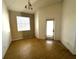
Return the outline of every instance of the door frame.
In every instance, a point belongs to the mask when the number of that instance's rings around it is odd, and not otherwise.
[[[47,40],[47,21],[49,21],[53,20],[54,27],[55,25],[54,21],[55,23],[54,19],[46,19],[45,28],[46,28],[45,33],[45,37]],[[53,28],[54,32],[54,36],[53,34],[54,37],[52,38],[54,41],[55,37],[55,28]]]

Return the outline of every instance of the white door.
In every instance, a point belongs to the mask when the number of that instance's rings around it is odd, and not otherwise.
[[[54,26],[53,25],[53,20],[47,20],[46,23],[47,21],[46,26],[46,37],[49,38],[53,39],[53,34],[54,36],[53,29]]]

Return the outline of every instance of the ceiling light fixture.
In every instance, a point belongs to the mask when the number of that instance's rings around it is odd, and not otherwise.
[[[33,10],[32,5],[30,2],[30,0],[27,0],[27,5],[25,5],[25,8],[28,10]]]

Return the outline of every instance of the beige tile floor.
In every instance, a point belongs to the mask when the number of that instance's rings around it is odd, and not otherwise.
[[[3,58],[6,59],[76,59],[76,56],[72,55],[59,41],[47,40],[41,40],[37,39],[33,38],[35,39],[25,39],[19,40],[12,42],[7,52],[6,53],[5,57]]]

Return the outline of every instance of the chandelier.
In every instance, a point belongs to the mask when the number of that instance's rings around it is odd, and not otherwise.
[[[26,4],[25,7],[27,10],[33,10],[32,5],[30,2],[30,0],[28,0],[27,2],[27,6]]]

